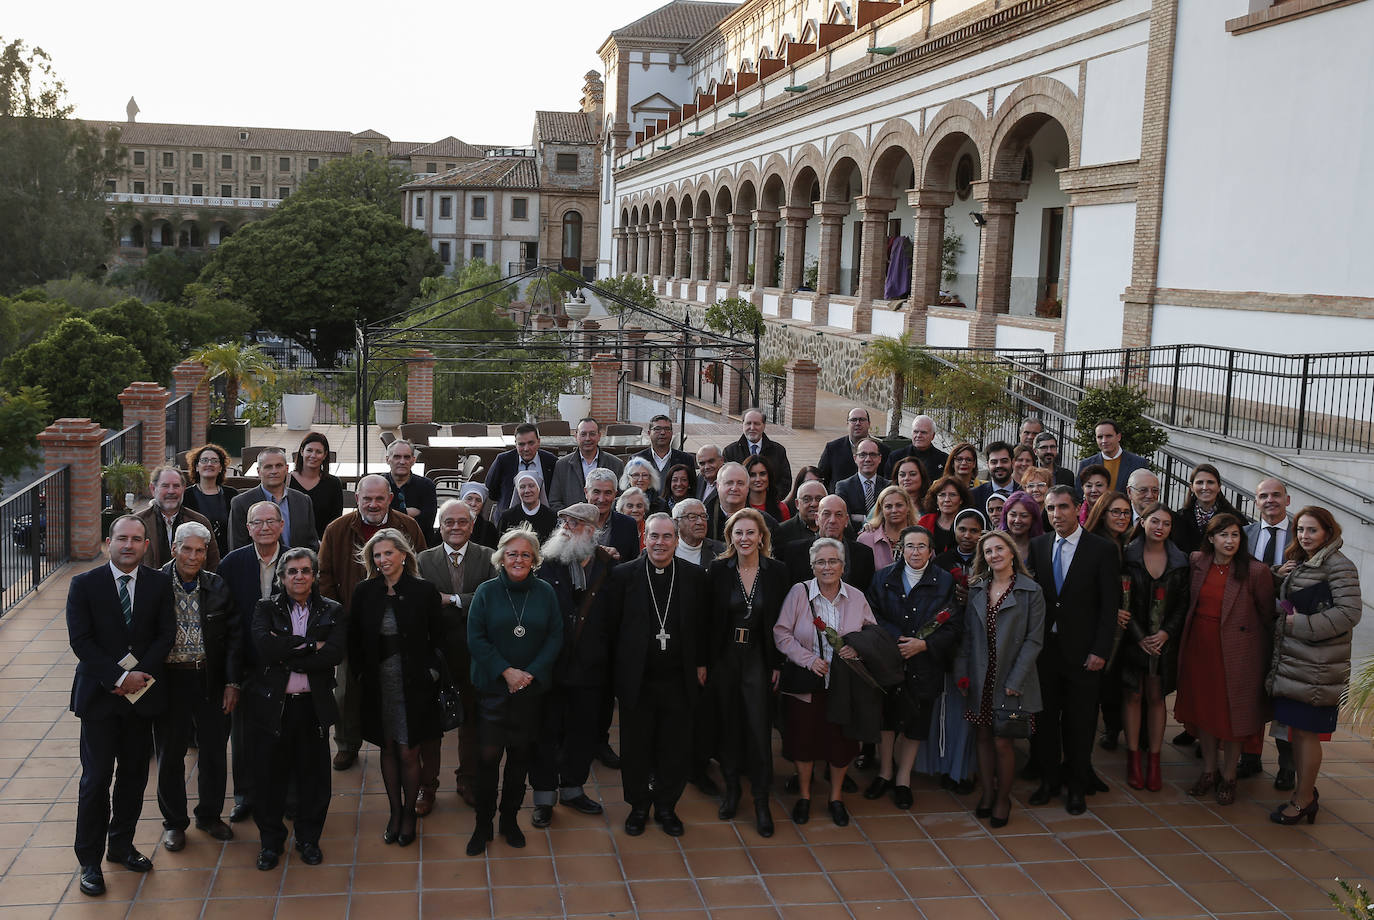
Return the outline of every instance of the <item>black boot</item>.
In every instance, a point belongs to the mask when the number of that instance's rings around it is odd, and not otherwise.
[[[732,820],[737,812],[741,796],[741,786],[739,776],[734,774],[724,776],[724,789],[721,804],[718,811],[719,820]]]
[[[755,798],[754,802],[756,817],[756,828],[761,837],[768,838],[772,837],[775,829],[769,805],[769,799],[765,796]]]
[[[479,856],[485,852],[487,843],[493,839],[492,820],[490,816],[485,817],[478,816],[474,830],[467,844],[465,852],[469,856]]]

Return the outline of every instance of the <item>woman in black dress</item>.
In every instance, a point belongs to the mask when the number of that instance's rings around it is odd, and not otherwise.
[[[419,577],[416,556],[406,536],[399,530],[384,527],[366,543],[360,553],[367,577],[353,592],[349,626],[349,663],[358,682],[362,736],[380,748],[381,770],[390,806],[390,817],[382,840],[406,847],[416,839],[416,799],[420,786],[420,744],[442,736],[437,702],[438,680],[443,666],[435,651],[445,639],[438,589]]]
[[[731,515],[724,528],[726,551],[707,570],[710,624],[709,685],[716,695],[721,767],[726,784],[718,817],[730,821],[737,811],[741,793],[741,771],[750,776],[758,833],[769,838],[774,830],[768,799],[772,768],[770,695],[777,683],[782,659],[773,642],[773,629],[790,586],[784,564],[771,558],[771,536],[761,513],[747,506]]]
[[[290,487],[311,497],[317,535],[322,537],[326,526],[343,514],[343,484],[337,477],[328,472],[330,448],[327,438],[321,433],[312,431],[303,438],[296,453],[295,464],[289,483]]]
[[[228,520],[231,502],[239,491],[222,484],[228,465],[228,453],[219,445],[208,443],[191,451],[187,457],[188,474],[191,484],[185,491],[183,500],[184,506],[200,513],[209,519],[221,558],[229,552]]]

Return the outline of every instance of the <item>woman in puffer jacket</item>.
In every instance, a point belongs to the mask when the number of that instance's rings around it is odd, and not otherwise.
[[[1274,648],[1267,688],[1273,697],[1275,720],[1290,726],[1298,776],[1292,800],[1272,813],[1270,819],[1279,824],[1313,823],[1319,807],[1315,782],[1322,760],[1321,735],[1335,730],[1339,705],[1350,676],[1352,631],[1361,616],[1361,595],[1357,567],[1341,551],[1341,529],[1328,510],[1313,505],[1302,509],[1294,519],[1294,535],[1285,554],[1287,561],[1276,571],[1283,579],[1279,589]]]

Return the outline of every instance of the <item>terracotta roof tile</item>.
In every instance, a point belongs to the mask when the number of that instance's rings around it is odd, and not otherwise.
[[[446,156],[465,158],[478,158],[484,155],[483,149],[462,141],[451,135],[435,142],[416,145],[405,154],[413,157],[425,155]]]
[[[107,121],[88,121],[87,123],[102,133],[111,127],[120,129],[122,143],[129,146],[197,146],[209,148],[286,150],[346,154],[350,151],[351,132],[295,129]],[[247,139],[240,139],[241,132],[247,132]]]
[[[533,157],[491,157],[459,165],[454,169],[431,176],[421,177],[403,185],[403,189],[442,188],[504,188],[537,190],[539,186],[536,161]]]
[[[536,111],[537,130],[541,141],[549,143],[593,143],[595,139],[592,130],[590,119],[585,111],[570,112]]]
[[[702,0],[673,0],[635,21],[610,33],[613,38],[645,38],[694,40],[700,37],[738,7],[738,3],[726,2],[706,2]]]

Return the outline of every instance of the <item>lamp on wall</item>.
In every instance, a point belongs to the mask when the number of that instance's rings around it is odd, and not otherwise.
[[[797,85],[786,86],[783,88],[785,92],[794,93],[801,93],[807,91],[809,87],[807,84],[799,84]]]
[[[984,214],[980,212],[972,211],[969,214],[970,219],[978,229],[978,258],[975,267],[975,281],[973,301],[972,307],[976,310],[977,308],[979,283],[980,283],[981,257],[981,238],[983,229],[987,222]]]
[[[749,113],[748,111],[739,111],[737,112],[733,112],[727,113],[727,117],[736,118],[741,118],[748,117]]]
[[[980,229],[986,225],[986,217],[980,212],[969,212],[969,216],[973,223]]]

